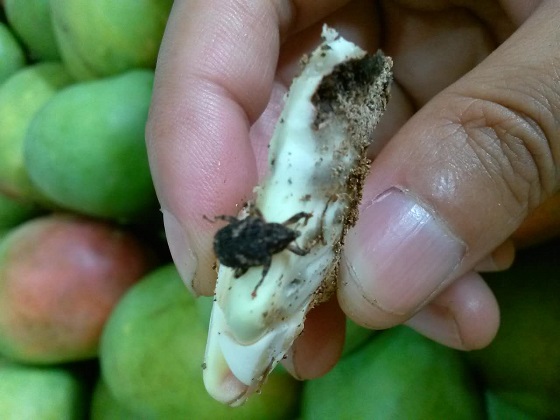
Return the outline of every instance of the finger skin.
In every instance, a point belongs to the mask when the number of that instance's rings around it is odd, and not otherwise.
[[[560,106],[558,91],[558,69],[560,58],[557,47],[559,8],[556,2],[543,2],[527,22],[488,58],[467,75],[435,97],[402,127],[375,160],[365,186],[360,218],[354,230],[348,234],[339,297],[342,307],[356,322],[374,327],[384,328],[403,322],[456,279],[465,273],[507,239],[532,209],[558,189],[558,163],[560,159],[560,133],[556,130]]]
[[[202,216],[212,217],[219,214],[237,214],[243,202],[249,199],[257,179],[257,167],[249,138],[250,127],[264,110],[270,97],[279,54],[281,37],[308,25],[343,5],[348,1],[326,1],[310,3],[301,1],[198,1],[175,1],[167,26],[158,61],[152,104],[146,130],[147,146],[153,178],[164,215],[172,255],[185,282],[196,294],[213,294],[215,279],[212,237],[216,227],[205,220]]]
[[[283,363],[287,370],[296,378],[302,380],[315,378],[324,375],[336,364],[343,350],[345,331],[345,317],[335,297],[311,310],[306,317],[304,330],[292,346]]]
[[[273,13],[244,10],[238,2],[204,1],[179,1],[174,4],[158,61],[153,99],[147,129],[147,142],[152,173],[162,208],[173,216],[167,219],[166,229],[171,231],[175,243],[170,243],[172,253],[183,276],[188,273],[192,277],[183,279],[199,293],[207,295],[213,292],[215,273],[212,269],[214,258],[211,251],[212,232],[217,228],[204,220],[203,215],[210,217],[220,214],[236,214],[236,206],[248,198],[256,179],[256,166],[248,138],[250,123],[264,108],[273,78],[279,43],[279,32],[268,29],[280,26]],[[181,258],[187,249],[190,256],[188,263],[197,267],[185,267]],[[255,29],[247,38],[244,23]]]
[[[477,263],[473,269],[477,272],[491,272],[502,271],[510,268],[514,261],[515,257],[515,244],[510,238],[507,241],[495,248],[492,252]]]
[[[478,68],[434,98],[388,143],[375,162],[365,187],[363,210],[381,201],[390,211],[389,200],[379,200],[388,190],[397,191],[396,201],[409,197],[420,207],[410,206],[422,217],[416,226],[412,217],[404,226],[425,239],[434,230],[449,241],[451,252],[438,264],[447,268],[434,279],[423,278],[416,263],[422,262],[424,267],[437,266],[437,259],[414,252],[415,246],[381,252],[370,244],[377,241],[372,219],[364,210],[356,229],[348,236],[339,297],[343,310],[359,323],[375,327],[387,327],[406,320],[486,256],[503,243],[528,212],[558,187],[557,180],[551,179],[556,169],[558,140],[550,132],[557,111],[546,107],[555,106],[553,84],[557,60],[556,45],[558,13],[554,2],[543,2],[530,21]],[[313,25],[348,1],[176,1],[175,2],[158,62],[153,103],[147,129],[147,144],[156,188],[164,212],[171,252],[187,285],[197,293],[212,294],[215,277],[211,244],[216,227],[203,221],[202,215],[237,214],[239,204],[249,197],[258,173],[249,134],[251,126],[268,105],[282,40]],[[487,314],[498,308],[477,280],[467,276],[459,295],[472,296],[487,304]],[[515,24],[525,21],[539,2],[502,2]],[[392,256],[401,273],[376,269],[381,254]],[[296,376],[313,377],[313,372],[304,373],[307,356],[294,358]],[[424,85],[415,102],[421,106],[439,88],[436,82],[430,92]],[[442,321],[439,341],[455,327]],[[460,328],[479,325],[459,316]],[[308,338],[317,329],[311,321],[306,327]],[[461,310],[461,306],[450,305],[450,311]],[[477,337],[489,337],[488,328]],[[431,250],[443,249],[433,242]],[[403,304],[403,289],[409,293]],[[429,284],[424,291],[417,283]],[[416,0],[400,0],[402,5]]]
[[[481,276],[474,272],[469,272],[454,282],[405,323],[426,336],[444,345],[461,350],[471,350],[483,348],[495,337],[499,325],[500,315],[495,297]]]

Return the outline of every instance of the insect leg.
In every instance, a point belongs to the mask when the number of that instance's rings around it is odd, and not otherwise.
[[[288,245],[287,249],[297,255],[303,256],[308,254],[309,253],[309,249],[304,249],[300,247],[296,244],[291,244],[289,245]]]
[[[263,215],[262,214],[262,213],[258,207],[255,206],[257,205],[251,204],[249,210],[249,214],[257,217],[260,219],[265,220]]]
[[[215,223],[218,220],[222,220],[231,223],[238,221],[238,220],[236,217],[227,215],[222,215],[214,216],[214,220],[213,220],[209,218],[205,215],[203,215],[203,218],[209,222],[211,223]]]
[[[299,212],[288,219],[284,222],[282,223],[284,226],[292,224],[298,221],[303,218],[305,218],[305,224],[308,220],[308,219],[312,217],[312,213],[303,212]]]
[[[238,278],[240,277],[248,271],[248,268],[246,267],[236,267],[234,273],[234,278]]]
[[[271,263],[271,258],[269,258],[263,265],[262,277],[261,278],[255,287],[252,293],[251,292],[251,297],[254,299],[257,295],[257,290],[263,282],[269,270]]]

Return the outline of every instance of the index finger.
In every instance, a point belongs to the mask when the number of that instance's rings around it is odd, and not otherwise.
[[[266,107],[274,80],[282,33],[299,28],[345,4],[349,0],[299,1],[276,0],[266,1],[237,0],[233,1],[208,0],[204,1],[176,1],[171,12],[158,60],[152,105],[146,132],[148,151],[154,181],[164,216],[167,237],[173,258],[187,286],[202,294],[212,294],[216,275],[212,269],[214,258],[211,252],[212,233],[215,229],[202,215],[237,214],[236,206],[248,199],[257,180],[256,164],[249,140],[249,127]]]
[[[256,180],[256,167],[248,136],[250,124],[266,105],[275,69],[279,43],[278,30],[269,30],[279,26],[274,13],[256,13],[235,8],[234,2],[209,1],[203,2],[175,2],[167,27],[158,62],[152,105],[147,130],[147,142],[154,181],[162,209],[172,255],[185,282],[199,293],[209,294],[213,293],[212,274],[211,233],[214,228],[201,215],[234,214],[234,205],[247,199]]]

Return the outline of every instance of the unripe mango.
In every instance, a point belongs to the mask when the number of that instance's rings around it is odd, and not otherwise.
[[[71,78],[60,63],[52,62],[46,62],[23,68],[14,74],[0,86],[0,191],[23,200],[37,200],[39,194],[30,181],[23,162],[23,145],[26,132],[32,119],[36,113],[58,90],[72,82]]]
[[[560,239],[518,253],[515,263],[509,270],[497,273],[485,274],[485,278],[497,298],[501,311],[501,326],[494,341],[486,348],[468,353],[469,359],[483,381],[494,394],[505,401],[541,418],[560,418],[560,287]]]
[[[332,371],[320,378],[305,383],[303,396],[302,419],[338,419],[342,420],[363,419],[470,419],[477,420],[484,417],[483,401],[458,352],[433,342],[410,329],[402,326],[377,334],[364,346],[342,358]]]
[[[104,381],[100,378],[95,385],[92,396],[89,417],[90,420],[144,420],[144,417],[135,415],[117,402]]]
[[[12,27],[28,48],[31,56],[35,59],[48,60],[60,60],[58,49],[54,35],[50,10],[49,0],[4,0],[4,6],[8,21]]]
[[[38,208],[27,203],[23,203],[6,196],[0,193],[0,230],[9,229],[25,221],[38,214]]]
[[[261,394],[253,396],[244,406],[233,408],[219,403],[207,394],[202,381],[202,364],[207,334],[207,317],[203,323],[200,318],[207,311],[198,305],[186,289],[174,266],[169,265],[161,268],[148,275],[131,289],[117,305],[103,333],[100,357],[103,377],[111,393],[119,404],[143,419],[277,419],[295,418],[295,410],[297,406],[298,384],[285,372],[275,371],[269,378]]]
[[[53,24],[63,61],[72,75],[78,79],[89,79],[112,75],[136,68],[154,68],[155,62],[169,13],[173,0],[51,0]]]
[[[23,50],[10,30],[6,25],[0,22],[0,84],[1,84],[14,73],[25,65],[25,56]]]
[[[358,349],[368,341],[376,332],[376,331],[369,329],[363,327],[357,324],[349,318],[347,318],[346,323],[345,340],[343,350],[342,357],[349,354]]]
[[[85,418],[87,403],[86,386],[74,372],[62,367],[42,367],[23,365],[0,360],[0,415],[3,420],[37,419],[46,420],[77,420]]]
[[[485,394],[485,398],[487,411],[487,420],[539,420],[541,417],[525,412],[521,408],[507,400],[505,400],[501,397],[494,394],[494,392],[487,390]]]
[[[30,125],[25,141],[25,166],[35,186],[46,196],[61,207],[89,215],[126,221],[144,216],[156,208],[156,200],[147,158],[144,135],[153,82],[153,72],[148,70],[135,70],[110,78],[74,84],[53,97],[37,114]]]

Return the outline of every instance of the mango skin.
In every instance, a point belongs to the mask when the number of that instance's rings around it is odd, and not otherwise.
[[[87,399],[86,388],[78,375],[63,367],[42,367],[23,365],[5,361],[0,361],[0,412],[3,420],[39,419],[44,420],[76,420],[85,418]]]
[[[0,150],[0,191],[21,200],[34,201],[43,201],[44,199],[30,181],[24,163],[24,141],[27,130],[33,118],[39,109],[59,90],[68,85],[73,81],[61,63],[55,62],[43,62],[22,69],[15,73],[0,86]]]
[[[54,30],[63,61],[72,75],[78,79],[85,80],[113,75],[135,68],[154,68],[162,36],[173,1],[167,0],[50,0]]]
[[[405,327],[401,326],[377,334],[365,345],[342,358],[332,371],[320,378],[306,382],[304,387],[302,403],[302,419],[335,419],[339,420],[364,419],[433,419],[437,418],[468,419],[476,420],[484,417],[483,401],[458,351],[441,346]]]
[[[560,334],[559,330],[560,312],[560,268],[558,257],[560,253],[560,239],[518,252],[514,263],[510,269],[504,272],[483,274],[485,279],[497,298],[501,312],[501,325],[496,337],[487,348],[468,353],[469,360],[484,384],[497,396],[503,400],[535,416],[545,418],[560,418]]]
[[[58,48],[55,38],[51,17],[49,0],[4,0],[4,6],[8,22],[22,40],[29,50],[31,57],[37,60],[60,60]]]
[[[15,200],[0,193],[0,230],[5,230],[13,227],[35,216],[39,213],[39,209],[35,206]]]
[[[365,328],[357,324],[349,318],[347,318],[346,321],[345,340],[342,355],[344,357],[358,349],[362,346],[367,343],[370,338],[378,332],[373,330]]]
[[[4,23],[0,22],[0,85],[14,73],[25,65],[26,60],[23,50],[10,30]]]
[[[109,390],[105,382],[100,378],[95,385],[92,396],[89,417],[92,420],[143,420],[143,417],[134,415],[134,414],[118,403]]]
[[[24,144],[25,166],[34,185],[47,197],[62,208],[92,216],[112,219],[125,222],[141,218],[157,209],[157,202],[149,168],[144,136],[153,83],[153,72],[148,70],[134,70],[124,74],[100,80],[77,83],[58,93],[36,114],[27,131]]]
[[[141,278],[152,266],[151,253],[136,237],[119,228],[99,221],[70,215],[50,215],[31,220],[10,231],[0,244],[0,354],[20,362],[39,364],[53,364],[88,359],[96,356],[102,329],[112,310],[125,291]]]
[[[490,420],[539,420],[540,417],[525,412],[515,405],[494,394],[492,391],[487,391],[485,394],[486,405],[487,409],[487,419]]]
[[[208,318],[201,319],[207,311],[204,307],[200,308],[186,289],[174,266],[169,265],[152,272],[132,288],[119,303],[112,314],[103,334],[100,357],[103,378],[116,401],[142,419],[280,419],[295,418],[299,389],[298,383],[285,372],[275,370],[263,388],[261,394],[253,396],[245,405],[235,408],[228,407],[212,399],[205,390],[202,379],[202,364],[207,335]]]

